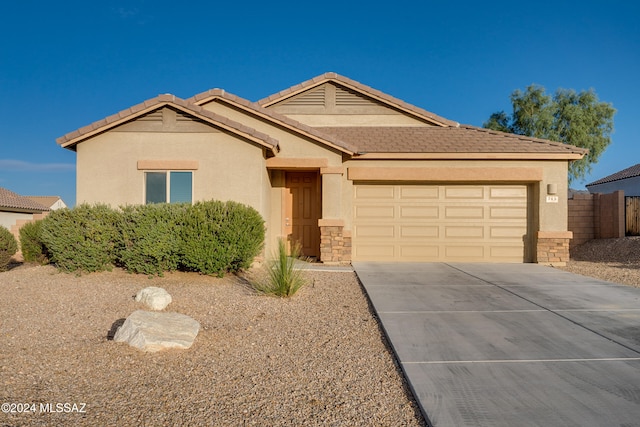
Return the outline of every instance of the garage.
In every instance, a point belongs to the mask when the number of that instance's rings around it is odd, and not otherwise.
[[[460,184],[444,185],[354,183],[353,228],[353,243],[352,256],[354,261],[417,261],[440,262],[527,262],[528,210],[528,187],[524,185],[495,185]]]

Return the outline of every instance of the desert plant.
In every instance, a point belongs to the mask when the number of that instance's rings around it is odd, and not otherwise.
[[[177,269],[180,263],[180,256],[181,228],[188,206],[184,204],[153,204],[122,207],[117,223],[119,233],[117,247],[118,261],[128,272],[161,275],[165,271],[172,271]]]
[[[294,295],[306,282],[303,269],[299,265],[297,261],[300,254],[300,248],[298,244],[292,244],[289,254],[284,239],[279,239],[276,253],[273,256],[267,263],[267,270],[266,279],[252,283],[253,287],[258,291],[262,293],[282,297],[289,297]]]
[[[0,271],[5,271],[7,268],[13,255],[15,255],[18,249],[18,245],[16,240],[12,233],[6,228],[0,225]]]
[[[116,225],[118,213],[106,205],[93,205],[83,204],[71,209],[61,209],[51,212],[42,222],[41,238],[50,256],[50,260],[61,270],[68,272],[81,271],[90,272],[106,270],[110,270],[116,261],[116,254],[115,247],[118,236]]]
[[[187,269],[206,274],[222,276],[226,272],[235,272],[250,266],[254,258],[259,254],[263,244],[265,232],[263,219],[255,209],[235,202],[208,201],[197,203],[189,207],[182,229],[182,242],[181,247],[182,263]]]
[[[42,221],[35,221],[23,225],[20,229],[20,246],[24,260],[28,262],[35,262],[40,264],[44,264],[48,263],[47,251],[41,239]]]

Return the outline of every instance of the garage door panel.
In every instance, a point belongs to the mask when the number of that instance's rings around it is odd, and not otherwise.
[[[445,191],[444,193],[446,199],[482,199],[484,196],[484,188],[476,186],[451,186],[449,187],[445,187]]]
[[[462,226],[445,226],[445,237],[450,238],[476,239],[480,239],[484,238],[484,226],[470,226],[466,227]]]
[[[484,219],[484,208],[481,206],[450,206],[445,208],[445,219]]]
[[[356,184],[354,193],[353,260],[418,261],[523,262],[527,229],[527,185],[417,185],[409,184],[395,185]]]
[[[399,186],[399,193],[400,199],[406,200],[407,199],[437,199],[439,196],[439,191],[438,187],[411,186]]]
[[[435,245],[400,245],[400,257],[409,261],[418,261],[422,260],[426,258],[439,258],[439,246]]]
[[[399,206],[399,218],[402,219],[408,218],[412,219],[416,218],[433,219],[438,219],[439,215],[439,208],[436,206]]]
[[[400,237],[405,238],[437,238],[439,235],[439,227],[436,225],[431,226],[409,225],[399,225],[400,233]]]
[[[355,207],[355,213],[357,218],[366,220],[367,219],[388,219],[393,220],[395,217],[394,206],[392,205],[381,206],[377,205],[363,205]]]
[[[501,219],[507,219],[511,218],[516,219],[526,219],[527,212],[526,207],[510,207],[501,206],[497,207],[490,207],[490,218]]]
[[[393,238],[395,235],[395,229],[394,225],[362,225],[355,227],[355,233],[356,237],[363,238]]]
[[[382,199],[393,200],[394,198],[395,190],[394,186],[375,185],[377,186],[356,186],[355,190],[355,194],[356,198],[361,200],[368,199]]]
[[[527,189],[523,186],[518,187],[491,187],[489,191],[490,198],[495,199],[527,199]]]
[[[510,239],[523,238],[527,233],[526,227],[515,226],[511,227],[507,226],[490,226],[490,237],[497,239],[503,238]]]

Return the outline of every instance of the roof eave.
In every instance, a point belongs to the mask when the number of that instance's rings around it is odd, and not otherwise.
[[[580,160],[584,155],[577,153],[538,153],[488,152],[419,152],[415,153],[401,152],[368,152],[366,153],[359,153],[353,159],[389,159],[436,160],[570,160]]]

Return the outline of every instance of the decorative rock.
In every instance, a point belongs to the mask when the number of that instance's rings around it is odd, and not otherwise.
[[[162,288],[156,287],[148,287],[143,289],[136,295],[135,300],[143,303],[153,310],[162,310],[172,302],[172,298],[168,292]]]
[[[197,321],[190,317],[179,313],[161,313],[137,310],[129,316],[115,334],[113,340],[119,342],[126,342],[131,346],[147,352],[154,352],[169,348],[187,349],[191,347],[199,331],[200,325]]]

